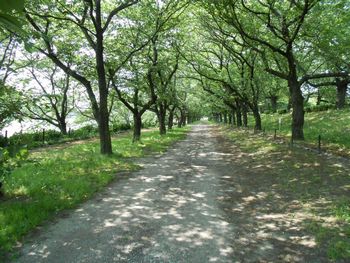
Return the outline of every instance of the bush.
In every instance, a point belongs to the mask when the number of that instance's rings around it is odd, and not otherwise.
[[[121,131],[123,131],[130,130],[131,128],[130,124],[124,123],[116,123],[112,124],[112,132],[117,133]]]
[[[322,104],[318,105],[315,105],[311,107],[311,112],[317,112],[326,111],[331,109],[335,109],[335,106],[330,104]]]
[[[11,136],[8,140],[8,146],[26,146],[29,148],[34,148],[40,146],[44,144],[49,144],[56,143],[62,140],[64,137],[61,133],[61,132],[54,130],[45,130],[44,137],[43,139],[43,131],[34,132],[28,133],[17,133]]]
[[[69,137],[75,139],[85,139],[90,138],[97,135],[98,133],[98,128],[95,126],[91,125],[87,125],[78,129],[71,131]]]

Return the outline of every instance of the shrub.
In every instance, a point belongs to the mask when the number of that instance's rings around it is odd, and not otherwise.
[[[131,129],[131,125],[127,123],[116,123],[112,124],[112,132],[117,133],[121,131],[131,130],[129,129]]]
[[[98,133],[98,128],[95,126],[91,125],[87,125],[75,130],[72,130],[69,136],[70,138],[79,139],[84,139],[92,137],[97,135]]]

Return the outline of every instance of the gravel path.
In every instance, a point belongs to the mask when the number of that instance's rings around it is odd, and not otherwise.
[[[196,125],[186,139],[178,143],[165,154],[158,158],[154,157],[141,160],[143,169],[114,182],[105,191],[76,210],[60,218],[32,235],[21,248],[16,262],[193,262],[307,262],[322,262],[314,248],[314,242],[309,237],[295,231],[289,233],[285,228],[292,229],[294,220],[286,227],[282,212],[277,219],[279,224],[268,209],[257,211],[255,205],[251,205],[252,200],[258,198],[260,193],[252,185],[245,187],[242,183],[244,172],[235,161],[235,148],[226,147],[227,142],[214,132],[212,126]]]

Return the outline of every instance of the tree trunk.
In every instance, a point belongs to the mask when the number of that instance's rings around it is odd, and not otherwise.
[[[159,129],[160,135],[165,135],[166,133],[166,107],[162,104],[160,104],[158,109],[157,114],[159,125]]]
[[[181,124],[182,126],[186,126],[186,116],[185,111],[181,111]]]
[[[348,81],[344,80],[341,80],[337,79],[336,82],[337,92],[336,105],[337,109],[343,109],[345,106],[346,95],[347,91]]]
[[[133,113],[133,143],[138,142],[140,141],[141,137],[142,119],[142,115],[138,113]]]
[[[237,106],[236,111],[236,119],[237,119],[236,121],[237,127],[241,127],[242,125],[242,114],[240,106]]]
[[[168,121],[168,130],[172,130],[174,121],[174,110],[170,110],[169,112]]]
[[[255,125],[254,130],[257,131],[261,131],[262,129],[261,118],[258,107],[259,106],[255,105],[252,108],[253,116],[255,121]]]
[[[243,125],[244,127],[248,127],[248,119],[247,112],[247,108],[245,104],[243,104],[242,109]]]
[[[104,65],[103,44],[103,31],[101,25],[102,20],[101,7],[99,2],[96,7],[96,47],[95,51],[96,55],[96,68],[98,77],[99,97],[100,104],[98,125],[99,123],[100,147],[101,154],[112,154],[112,149],[111,138],[109,128],[109,120],[108,97],[108,90],[107,86],[105,69]]]
[[[177,123],[178,128],[181,128],[182,127],[181,114],[180,112],[180,117],[177,113],[176,115]]]
[[[229,125],[232,125],[232,114],[227,115],[230,117],[228,117]]]
[[[320,90],[318,87],[317,96],[317,100],[316,105],[320,105],[322,97],[321,94]]]
[[[107,105],[105,106],[100,104],[100,116],[99,125],[100,145],[100,150],[101,154],[112,154],[112,150],[111,137],[109,129],[109,125],[108,110]]]
[[[235,125],[237,125],[236,118],[236,112],[235,108],[232,108],[232,123],[233,127]]]
[[[277,104],[278,96],[274,95],[273,95],[268,98],[270,98],[271,108],[272,112],[275,113],[277,112]]]
[[[287,55],[289,72],[288,79],[288,85],[290,93],[291,105],[293,110],[292,113],[292,140],[304,140],[303,125],[304,127],[304,99],[302,95],[301,86],[302,83],[299,83],[298,78],[295,59],[293,53],[292,46],[289,46],[286,53]]]
[[[304,98],[303,98],[300,86],[296,79],[294,80],[290,80],[288,81],[291,88],[292,93],[291,96],[293,112],[292,113],[292,136],[293,140],[304,140],[303,126],[304,124]]]
[[[219,113],[219,122],[223,122],[223,118],[221,113]]]
[[[228,113],[224,113],[223,115],[224,119],[224,123],[227,124],[228,123],[227,114]]]
[[[63,135],[67,135],[67,125],[65,120],[61,119],[60,121],[59,119],[59,127],[60,131]]]

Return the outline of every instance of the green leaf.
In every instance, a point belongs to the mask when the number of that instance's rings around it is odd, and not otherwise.
[[[24,0],[0,0],[0,10],[6,13],[10,13],[15,10],[16,11],[22,11],[24,7]]]

